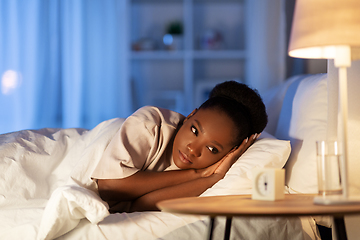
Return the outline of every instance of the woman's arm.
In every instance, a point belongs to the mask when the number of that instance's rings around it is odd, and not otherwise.
[[[162,200],[172,199],[176,198],[185,197],[193,197],[198,196],[204,192],[207,189],[211,187],[222,178],[219,174],[212,174],[211,176],[200,178],[190,181],[156,190],[152,192],[146,194],[140,197],[133,202],[130,209],[130,212],[141,211],[154,211],[158,210],[156,203]]]
[[[154,172],[140,171],[128,177],[121,179],[98,179],[98,185],[99,193],[102,199],[106,201],[130,201],[138,198],[150,192],[163,188],[175,185],[189,181],[201,178],[203,174],[202,171],[197,171],[193,169],[189,169],[187,170],[179,170],[159,172]]]
[[[223,178],[232,165],[242,154],[257,138],[252,138],[250,141],[246,140],[236,149],[234,149],[218,162],[211,166],[206,169],[202,173],[202,177],[194,180],[156,190],[152,192],[146,194],[135,200],[132,205],[130,211],[151,211],[158,210],[156,203],[162,200],[184,197],[193,197],[201,195],[204,191],[211,187],[217,182]]]
[[[207,168],[195,170],[195,169],[182,170],[159,172],[146,172],[140,171],[126,178],[120,179],[98,179],[99,192],[102,199],[106,201],[134,201],[131,211],[157,210],[155,203],[159,201],[167,199],[182,197],[198,196],[206,190],[214,185],[218,181],[223,178],[232,165],[241,154],[253,143],[254,139],[248,141],[244,140],[244,142],[236,149],[227,154],[223,159]]]

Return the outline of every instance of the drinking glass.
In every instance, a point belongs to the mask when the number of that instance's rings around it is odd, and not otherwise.
[[[338,195],[342,194],[341,175],[341,156],[339,142],[335,141],[316,141],[317,159],[317,163],[318,185],[318,190],[319,194],[324,196],[329,195]]]

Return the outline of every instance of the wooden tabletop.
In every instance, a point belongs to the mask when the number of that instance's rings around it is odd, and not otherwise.
[[[323,215],[342,216],[350,214],[360,214],[360,204],[332,205],[314,205],[313,200],[316,195],[294,194],[286,194],[284,200],[270,201],[251,200],[251,195],[235,195],[225,196],[203,197],[199,197],[183,198],[161,201],[157,205],[162,211],[174,213],[193,214],[215,216],[288,216]]]

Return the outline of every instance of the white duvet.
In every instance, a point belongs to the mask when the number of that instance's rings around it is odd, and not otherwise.
[[[53,129],[27,130],[0,135],[0,239],[97,239],[187,239],[205,239],[207,232],[208,218],[204,216],[178,215],[160,212],[125,213],[109,214],[107,204],[101,200],[96,191],[96,184],[90,179],[90,175],[100,158],[106,146],[123,123],[123,119],[112,119],[102,123],[90,131],[82,129]],[[231,239],[317,239],[316,231],[312,218],[234,218]],[[223,239],[224,219],[220,217],[216,219],[215,230],[215,239]]]

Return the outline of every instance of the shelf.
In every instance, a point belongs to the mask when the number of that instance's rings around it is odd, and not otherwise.
[[[236,79],[246,82],[245,69],[247,67],[248,55],[245,42],[246,38],[245,25],[246,16],[245,11],[246,0],[128,0],[129,12],[129,36],[128,41],[129,45],[128,59],[130,67],[129,78],[132,82],[135,91],[139,94],[133,98],[136,108],[143,105],[154,104],[171,108],[184,114],[188,114],[198,103],[199,94],[196,88],[204,83],[209,90],[217,82],[230,79]],[[169,46],[164,45],[163,40],[168,24],[173,21],[182,21],[184,31],[180,43],[170,46],[173,50],[167,50]]]
[[[245,59],[246,57],[246,51],[242,50],[209,50],[205,51],[198,50],[194,51],[194,58],[199,59]]]
[[[184,0],[149,0],[151,1],[147,0],[131,0],[131,2],[137,4],[135,3],[145,4],[149,4],[164,3],[183,3]]]
[[[199,50],[194,51],[131,51],[131,59],[136,60],[170,60],[172,59],[177,60],[181,60],[185,58],[185,57],[197,59],[236,59],[241,60],[246,59],[246,50],[203,50],[205,51]]]
[[[179,60],[183,59],[185,55],[184,51],[167,51],[163,50],[165,51],[132,51],[131,54],[131,58],[134,60],[170,60],[172,59]]]

